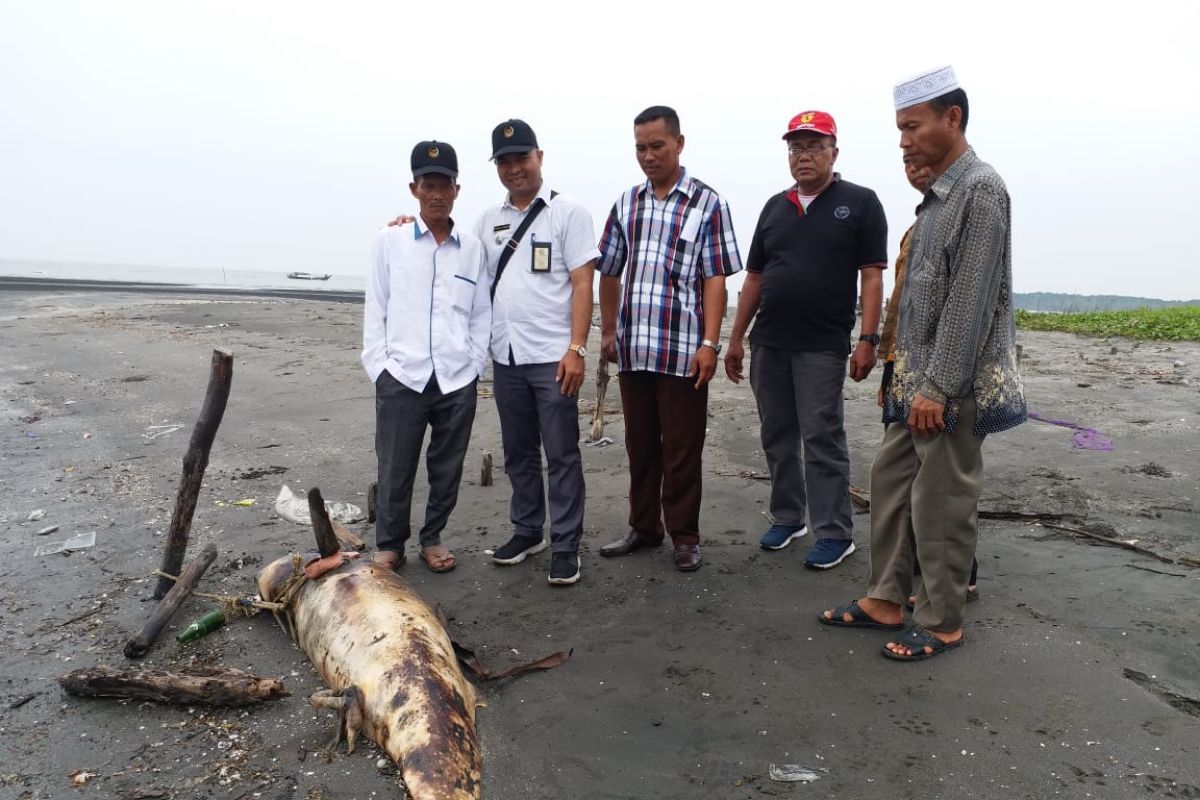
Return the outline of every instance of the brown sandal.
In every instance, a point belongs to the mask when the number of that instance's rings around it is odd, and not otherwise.
[[[419,554],[420,558],[433,573],[443,573],[451,571],[455,568],[457,563],[454,554],[448,551],[443,555],[431,555],[423,548]]]

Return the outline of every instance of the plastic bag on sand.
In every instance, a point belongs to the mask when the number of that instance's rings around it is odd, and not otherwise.
[[[307,497],[295,495],[285,483],[276,499],[275,504],[275,511],[282,518],[289,521],[307,526],[312,524]],[[325,506],[331,520],[347,524],[363,520],[367,517],[360,508],[350,503],[325,501]]]
[[[820,776],[817,772],[801,766],[792,764],[785,764],[777,766],[772,763],[769,767],[769,776],[771,780],[785,782],[811,782],[819,780]]]

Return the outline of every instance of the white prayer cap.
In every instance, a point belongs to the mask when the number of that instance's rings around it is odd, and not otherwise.
[[[945,94],[959,87],[953,68],[949,65],[924,72],[895,86],[894,91],[895,110],[900,110],[923,103]]]

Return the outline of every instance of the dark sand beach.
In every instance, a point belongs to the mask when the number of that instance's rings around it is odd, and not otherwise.
[[[493,800],[556,798],[1200,798],[1200,486],[1200,346],[1020,333],[1030,408],[1111,436],[1113,451],[1074,449],[1071,429],[1034,422],[988,440],[979,556],[981,600],[968,606],[965,647],[929,662],[897,665],[879,655],[888,634],[830,630],[816,623],[818,610],[860,596],[868,571],[868,514],[855,514],[860,552],[828,574],[801,568],[807,541],[773,554],[758,548],[768,493],[752,392],[719,376],[713,383],[705,458],[704,567],[691,575],[674,571],[667,550],[607,561],[596,549],[625,531],[627,478],[616,382],[608,392],[610,446],[583,450],[588,497],[581,584],[566,590],[547,586],[548,552],[515,567],[495,568],[484,551],[507,539],[507,480],[479,486],[481,453],[502,457],[494,401],[481,398],[458,507],[444,540],[460,557],[457,571],[435,576],[411,558],[403,576],[445,610],[456,633],[498,667],[573,647],[573,659],[558,669],[483,688],[478,723],[484,754],[484,797]],[[210,542],[220,553],[200,587],[209,592],[250,595],[259,565],[312,543],[311,531],[277,518],[272,503],[282,484],[364,506],[375,468],[372,388],[360,368],[361,305],[322,299],[5,284],[0,289],[0,539],[6,553],[0,574],[0,798],[262,798],[266,800],[402,797],[402,788],[371,745],[350,756],[327,749],[333,718],[304,702],[322,684],[310,664],[268,616],[234,621],[193,645],[178,646],[173,636],[214,604],[192,596],[144,662],[148,666],[225,665],[284,680],[292,697],[244,709],[207,709],[67,697],[54,678],[80,666],[127,664],[120,649],[146,618],[187,444],[217,346],[235,352],[233,388],[195,514],[189,558]],[[874,398],[878,372],[845,392],[855,485],[863,487],[882,431]],[[1161,558],[1101,543],[1006,515],[1048,515],[1157,553]],[[95,530],[96,546],[66,555],[34,556],[39,545]],[[813,784],[769,780],[771,764],[800,764],[821,774]],[[585,428],[596,391],[589,381],[580,407]],[[424,475],[418,478],[415,513],[423,513]],[[69,775],[92,773],[76,790]]]

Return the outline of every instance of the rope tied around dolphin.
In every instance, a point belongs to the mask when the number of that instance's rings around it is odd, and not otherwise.
[[[302,554],[292,554],[292,572],[279,594],[276,604],[279,608],[271,610],[276,620],[294,641],[298,642],[294,620],[292,606],[300,588],[310,580],[317,580],[354,559],[358,558],[360,554],[355,551],[341,551],[325,557],[315,556],[305,560]]]

